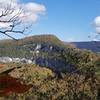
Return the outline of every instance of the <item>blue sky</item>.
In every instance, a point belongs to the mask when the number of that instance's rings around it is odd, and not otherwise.
[[[64,41],[87,41],[91,40],[87,37],[89,36],[91,32],[94,32],[94,30],[91,24],[93,21],[95,17],[100,15],[100,0],[22,0],[20,1],[26,3],[30,2],[34,2],[45,5],[46,10],[45,15],[41,16],[38,21],[34,24],[31,30],[33,31],[28,35],[44,34],[48,33],[56,35],[59,38]]]
[[[46,15],[42,17],[42,18],[33,28],[33,33],[50,33],[54,34],[60,38],[61,40],[68,41],[88,41],[88,35],[90,35],[90,33],[94,31],[92,26],[91,25],[91,24],[95,17],[100,15],[100,0],[33,0],[37,2],[37,3],[41,3],[45,5],[46,9]],[[30,0],[26,0],[28,1]]]

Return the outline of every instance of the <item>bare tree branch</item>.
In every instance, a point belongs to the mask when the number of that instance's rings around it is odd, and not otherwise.
[[[12,33],[16,33],[23,34],[24,36],[24,31],[25,33],[26,29],[28,29],[28,26],[23,25],[24,23],[22,22],[24,22],[22,17],[26,17],[24,16],[24,12],[21,8],[16,11],[16,10],[12,5],[11,3],[3,7],[2,12],[1,10],[0,21],[0,25],[1,23],[0,28],[0,33],[5,35],[15,40],[18,40],[16,39],[10,35],[8,34]],[[5,25],[3,28],[2,25]],[[7,23],[8,26],[6,26]]]
[[[12,38],[12,39],[17,41],[18,39],[15,38],[4,32],[0,31],[0,33],[1,33],[11,38]]]

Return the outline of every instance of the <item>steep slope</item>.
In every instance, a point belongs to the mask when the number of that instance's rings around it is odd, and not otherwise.
[[[93,53],[89,51],[85,50],[80,50],[68,44],[68,45],[65,44],[56,37],[57,36],[51,35],[36,35],[38,36],[33,36],[29,37],[16,41],[12,40],[2,41],[0,43],[0,56],[4,56],[15,57],[31,59],[33,63],[37,64],[43,67],[47,67],[51,68],[54,71],[58,72],[58,73],[62,71],[65,72],[72,72],[77,69],[77,68],[80,64],[79,63],[83,61],[85,64],[87,60],[86,56],[87,58],[88,56],[88,61],[91,61],[91,58],[89,57],[92,57],[92,59],[96,59],[96,54]]]

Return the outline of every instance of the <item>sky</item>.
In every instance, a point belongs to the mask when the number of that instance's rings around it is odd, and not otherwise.
[[[68,42],[75,41],[91,41],[91,38],[88,37],[91,36],[93,34],[94,37],[94,34],[98,34],[100,30],[100,0],[18,0],[16,1],[20,3],[18,4],[24,4],[28,5],[30,3],[34,3],[38,5],[38,8],[35,4],[36,7],[34,8],[33,6],[33,9],[39,9],[34,11],[37,11],[32,13],[35,13],[29,19],[36,17],[36,18],[37,19],[33,20],[33,24],[29,32],[30,33],[25,36],[33,35],[44,34],[52,34],[57,36],[60,40],[65,41],[70,41]],[[14,34],[13,36],[19,38],[24,36],[19,34],[19,36]],[[1,38],[5,38],[5,36],[3,35],[1,35]],[[30,6],[31,5],[27,6],[30,7]],[[93,36],[92,40],[94,38]],[[5,0],[0,0],[3,1]],[[27,11],[29,11],[28,9]]]

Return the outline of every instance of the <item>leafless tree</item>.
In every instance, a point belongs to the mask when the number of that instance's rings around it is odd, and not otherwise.
[[[25,23],[25,17],[28,17],[24,14],[24,10],[20,7],[18,9],[12,4],[14,3],[9,3],[5,5],[1,3],[0,4],[0,33],[5,35],[15,40],[17,40],[17,39],[13,37],[10,33],[17,33],[24,34],[24,32],[28,29],[28,25],[26,24]]]

